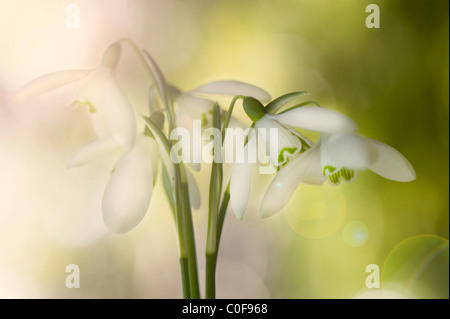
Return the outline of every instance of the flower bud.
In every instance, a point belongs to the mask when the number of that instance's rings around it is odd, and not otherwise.
[[[116,43],[111,44],[106,50],[103,56],[102,65],[106,67],[112,68],[116,67],[120,58],[121,51],[121,47],[119,43],[115,42]]]
[[[255,98],[249,97],[245,97],[243,101],[243,106],[246,113],[253,122],[256,122],[264,116],[265,114],[264,106],[257,100]]]

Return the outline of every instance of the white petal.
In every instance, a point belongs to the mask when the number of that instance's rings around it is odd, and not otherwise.
[[[185,169],[188,183],[189,195],[190,203],[193,209],[199,209],[201,204],[201,198],[199,189],[195,178],[192,174],[188,169]]]
[[[111,134],[108,129],[106,125],[105,120],[101,113],[97,112],[93,113],[89,113],[89,119],[96,136],[100,139],[111,137]],[[116,143],[118,144],[117,140]]]
[[[193,163],[187,163],[188,166],[193,170],[197,172],[199,172],[201,168],[201,163],[197,163],[191,162]]]
[[[175,107],[177,108],[177,112],[179,116],[183,115],[187,115],[193,120],[202,120],[203,123],[206,119],[208,123],[205,124],[211,126],[212,116],[211,112],[214,106],[214,102],[206,99],[197,97],[189,93],[181,93],[175,101]]]
[[[109,229],[116,233],[124,233],[129,231],[135,227],[143,218],[148,208],[152,193],[153,187],[152,164],[150,160],[152,148],[150,138],[142,136],[140,136],[135,148],[130,152],[125,153],[120,160],[107,185],[104,193],[102,206],[104,222]]]
[[[289,200],[299,183],[303,181],[308,182],[314,181],[315,184],[319,184],[323,183],[325,179],[317,170],[317,166],[320,161],[320,154],[319,147],[313,145],[313,147],[292,160],[285,166],[281,168],[269,186],[263,198],[260,209],[260,215],[264,218],[271,216],[282,210]]]
[[[301,183],[317,185],[320,185],[324,183],[326,179],[323,175],[323,172],[320,159],[320,150],[310,150],[312,149],[308,150],[313,153],[309,155],[309,156],[313,157],[310,162],[309,166],[307,168],[304,172],[304,174],[301,180]],[[313,144],[312,148],[315,147],[319,148],[319,146],[314,146]]]
[[[12,101],[15,103],[23,102],[58,88],[71,83],[81,80],[89,75],[93,70],[68,70],[66,71],[60,71],[52,73],[45,75],[33,80],[27,84],[14,94]]]
[[[114,76],[114,70],[104,67],[100,67],[91,75],[79,91],[76,98],[82,102],[89,102],[94,108],[98,110],[99,114],[103,117],[106,128],[119,144],[130,150],[133,148],[136,136],[136,122],[133,110],[128,99],[119,86]]]
[[[87,164],[100,158],[108,155],[113,153],[121,148],[121,147],[114,138],[109,137],[109,138],[98,139],[91,142],[83,146],[76,151],[71,157],[68,162],[67,167],[69,168],[78,167]]]
[[[111,68],[115,68],[117,65],[119,61],[121,53],[121,46],[119,42],[114,42],[116,43],[111,44],[105,51],[103,56],[102,63],[103,66]]]
[[[238,81],[228,80],[224,80],[220,81],[216,81],[207,83],[197,88],[192,91],[193,93],[208,94],[212,94],[234,96],[240,95],[253,97],[263,103],[268,103],[271,99],[270,95],[264,90],[256,86],[242,82]]]
[[[344,167],[349,169],[362,170],[368,168],[368,166],[376,161],[378,153],[375,147],[366,139],[356,134],[348,133],[344,133],[342,134],[333,134],[328,136],[324,136],[322,140],[322,167],[329,165],[338,168]]]
[[[296,155],[302,148],[302,144],[299,138],[286,128],[281,125],[276,121],[265,116],[264,116],[254,124],[259,137],[265,148],[267,156],[269,156],[273,165],[277,167],[283,164],[291,157]],[[280,164],[279,159],[282,152],[283,160]]]
[[[234,213],[238,219],[242,219],[243,216],[247,207],[248,202],[250,193],[250,189],[252,170],[254,163],[245,162],[247,163],[235,163],[233,166],[230,181],[230,203]],[[256,155],[256,135],[252,135],[254,136],[249,139],[247,145],[240,151],[251,155],[253,151]]]
[[[368,167],[369,169],[383,177],[396,181],[404,182],[408,182],[416,179],[416,174],[413,167],[410,163],[403,155],[393,148],[388,145],[372,139],[367,139],[378,151],[378,156],[377,160]]]
[[[265,116],[276,120],[285,125],[320,132],[329,133],[352,132],[356,130],[357,126],[351,119],[344,115],[335,111],[315,106],[304,106],[279,114],[268,114]]]

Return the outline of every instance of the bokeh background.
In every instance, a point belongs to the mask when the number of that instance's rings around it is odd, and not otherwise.
[[[262,175],[254,179],[249,210],[242,221],[237,221],[232,213],[227,216],[218,266],[218,298],[448,298],[449,174],[449,67],[448,0],[418,1],[295,0],[278,1],[256,0],[179,1],[71,0],[0,0],[0,241],[0,298],[181,298],[176,235],[169,207],[158,181],[147,216],[139,226],[125,235],[114,235],[104,227],[101,215],[101,198],[114,160],[106,158],[83,168],[66,170],[66,162],[74,150],[94,138],[85,110],[69,107],[75,85],[70,85],[25,103],[14,105],[10,102],[12,94],[31,79],[55,70],[90,68],[98,65],[105,47],[124,36],[150,51],[170,82],[186,91],[208,81],[223,79],[241,80],[263,87],[275,97],[291,91],[306,90],[323,106],[345,113],[358,123],[360,133],[393,146],[408,158],[416,170],[417,180],[410,183],[398,183],[384,179],[370,172],[361,172],[355,182],[337,187],[300,186],[283,213],[262,221],[258,216],[259,203],[271,177]],[[209,167],[205,165],[196,177],[202,187],[202,208],[194,212],[200,273],[204,273],[204,255]],[[68,289],[65,285],[67,264],[78,264],[81,272],[80,289]],[[380,8],[380,29],[365,28],[366,6],[375,2]],[[381,288],[366,288],[367,265],[376,264],[381,272]],[[66,26],[67,6],[72,4],[80,8],[80,27],[71,29]],[[130,88],[139,87],[141,74],[127,74]],[[242,111],[238,110],[236,115],[244,120]]]

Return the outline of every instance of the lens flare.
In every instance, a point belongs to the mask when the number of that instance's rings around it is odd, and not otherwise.
[[[360,221],[354,220],[355,221],[350,221],[343,227],[342,234],[345,243],[352,247],[359,247],[364,245],[367,241],[369,237],[369,231],[367,227],[364,223]]]
[[[284,215],[289,225],[296,233],[305,238],[318,239],[328,237],[339,229],[344,221],[347,209],[346,199],[342,193],[338,188],[327,185],[319,187],[312,185],[301,185],[294,194],[290,203],[286,206]]]
[[[382,284],[384,287],[394,285],[403,289],[403,292],[406,296],[418,298],[449,298],[449,243],[447,239],[433,235],[417,235],[409,238],[399,243],[389,254],[382,269]]]

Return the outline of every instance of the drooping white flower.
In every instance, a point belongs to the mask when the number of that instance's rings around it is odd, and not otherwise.
[[[106,225],[109,229],[116,233],[124,233],[129,231],[139,224],[147,212],[150,202],[152,196],[153,186],[156,176],[156,171],[158,167],[158,155],[159,151],[158,146],[154,138],[139,134],[136,141],[135,147],[130,151],[128,151],[119,159],[104,191],[102,204],[103,218]]]
[[[305,106],[293,109],[280,114],[267,114],[263,106],[260,102],[252,98],[244,100],[244,108],[251,119],[253,120],[256,134],[248,139],[248,144],[242,149],[242,153],[250,154],[255,151],[258,140],[259,139],[264,148],[272,166],[281,172],[285,166],[288,166],[295,158],[299,158],[302,154],[315,149],[315,145],[296,131],[294,127],[330,133],[343,132],[351,132],[356,130],[356,126],[353,121],[338,112],[315,106]],[[249,198],[250,189],[251,173],[254,163],[234,163],[230,184],[230,203],[236,216],[241,219],[246,209]]]
[[[112,137],[116,142],[127,150],[131,150],[134,146],[136,135],[136,125],[135,116],[129,101],[127,97],[120,87],[115,77],[115,69],[120,57],[121,48],[119,43],[114,43],[108,47],[103,56],[102,64],[90,70],[73,70],[59,71],[42,76],[28,83],[14,95],[13,100],[16,103],[23,102],[68,84],[83,80],[83,83],[75,94],[73,101],[74,104],[84,105],[88,106],[92,125],[97,135],[101,139]],[[102,141],[100,146],[109,147],[111,141]]]
[[[84,81],[75,94],[74,103],[88,106],[91,123],[98,138],[78,149],[68,161],[68,168],[82,166],[107,155],[121,150],[122,154],[116,164],[104,192],[102,203],[103,218],[107,227],[112,231],[118,233],[125,233],[134,228],[142,219],[148,209],[157,172],[159,160],[159,148],[155,138],[141,133],[137,135],[135,116],[131,105],[127,97],[120,87],[115,76],[115,68],[119,60],[121,47],[119,43],[113,43],[104,53],[102,65],[90,70],[80,70],[60,71],[45,75],[29,83],[16,93],[14,102],[22,102],[76,81]]]
[[[216,100],[211,96],[221,96],[232,97],[240,95],[253,97],[261,101],[266,102],[270,100],[270,95],[264,90],[256,86],[243,82],[231,80],[221,80],[204,84],[192,90],[183,92],[172,86],[172,94],[178,117],[187,117],[190,121],[195,120],[201,120],[203,128],[211,127],[212,119],[212,111]],[[241,126],[237,121],[232,118],[235,122],[234,125]],[[230,127],[232,127],[234,123],[230,123]]]
[[[161,70],[153,58],[146,50],[142,50],[143,56],[146,64],[152,75],[155,82],[151,87],[153,88],[150,92],[149,100],[150,104],[150,108],[154,111],[158,109],[158,105],[163,109],[171,108],[170,107],[171,100],[174,100],[177,96],[181,94],[181,91],[168,84]],[[189,170],[186,170],[186,175],[188,183],[190,205],[195,209],[199,209],[201,204],[200,192],[195,178]],[[159,147],[160,156],[163,164],[169,176],[170,182],[173,183],[174,179],[174,174],[170,154],[166,152],[161,139],[155,134],[155,139]],[[196,171],[200,169],[200,164],[190,163],[189,166]],[[180,125],[180,118],[178,115],[177,121],[178,119],[177,125]],[[181,121],[182,125],[186,122]],[[174,185],[171,186],[173,189]]]
[[[193,150],[195,144],[194,139],[198,138],[194,132],[194,120],[200,121],[201,125],[201,131],[212,126],[212,118],[213,108],[216,102],[214,96],[223,96],[232,97],[240,95],[251,96],[266,102],[270,100],[270,95],[264,90],[256,86],[244,82],[229,80],[223,80],[206,83],[190,91],[183,92],[172,86],[171,89],[171,95],[173,99],[176,112],[178,126],[187,130],[191,139],[179,141],[183,144],[181,149],[188,149]],[[187,162],[191,168],[197,171],[200,169],[200,163],[192,160],[192,158],[183,158],[183,161]],[[232,116],[229,124],[229,128],[242,127],[244,125]],[[222,110],[221,115],[223,120],[226,112]]]
[[[326,180],[333,185],[338,185],[341,181],[350,182],[356,178],[358,171],[368,169],[387,179],[402,182],[409,182],[416,178],[415,171],[407,159],[395,149],[385,144],[375,140],[362,137],[352,132],[334,133],[335,134],[326,133],[322,134],[317,144],[293,160],[280,170],[269,186],[263,198],[260,209],[261,217],[269,217],[282,210],[289,200],[292,194],[300,182],[320,184]]]

